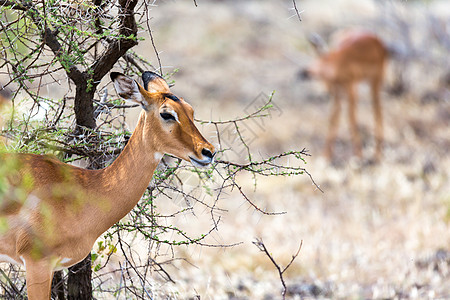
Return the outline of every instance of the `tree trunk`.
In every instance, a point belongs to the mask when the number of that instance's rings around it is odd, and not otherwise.
[[[69,274],[67,284],[68,295],[67,300],[92,300],[92,285],[91,281],[92,277],[91,262],[91,254],[89,254],[84,260],[77,264],[69,268]]]
[[[63,273],[62,271],[56,271],[53,278],[52,283],[52,299],[59,300],[65,300],[65,285]]]
[[[77,83],[76,90],[74,108],[77,126],[74,132],[81,134],[84,129],[96,129],[96,121],[94,115],[94,110],[93,101],[96,89],[96,85],[92,85],[88,88],[89,78],[85,73],[83,73],[85,81]],[[77,264],[69,268],[68,281],[67,279],[68,300],[92,300],[92,285],[91,280],[92,276],[91,261],[91,256],[90,252],[85,259]],[[93,163],[89,162],[89,166]]]
[[[95,129],[96,125],[96,121],[94,115],[94,110],[93,101],[96,89],[96,85],[93,85],[88,88],[88,84],[89,80],[85,73],[82,73],[83,80],[76,82],[76,91],[74,105],[76,123],[75,134],[83,134],[85,129]],[[92,285],[91,280],[92,276],[91,263],[91,255],[90,252],[85,259],[77,264],[69,268],[67,283],[67,300],[92,300]],[[65,283],[61,272],[55,272],[52,283],[52,297],[59,300],[65,300]],[[96,168],[90,160],[88,169],[94,169]]]
[[[75,132],[79,132],[81,128],[95,129],[96,123],[94,116],[94,111],[93,100],[95,93],[96,89],[96,85],[88,86],[88,82],[89,78],[84,75],[85,79],[82,83],[77,83],[76,90],[74,105],[74,109],[75,113],[77,127]]]

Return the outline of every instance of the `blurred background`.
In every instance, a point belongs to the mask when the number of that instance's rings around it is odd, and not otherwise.
[[[181,298],[198,294],[204,299],[279,299],[281,287],[277,272],[271,262],[252,243],[256,237],[261,237],[277,262],[285,266],[304,240],[299,256],[286,273],[289,298],[373,299],[450,299],[450,182],[449,178],[450,120],[449,64],[450,38],[450,6],[447,1],[390,1],[352,0],[296,1],[302,21],[298,19],[292,1],[197,1],[197,7],[190,1],[159,1],[150,14],[155,43],[165,71],[176,69],[174,92],[186,98],[196,108],[196,118],[204,120],[225,120],[244,115],[274,91],[272,114],[261,123],[249,125],[244,134],[256,156],[261,157],[293,149],[307,148],[312,156],[308,158],[306,167],[324,193],[314,187],[306,175],[293,178],[258,179],[256,191],[251,196],[260,206],[272,211],[286,211],[284,215],[264,216],[256,212],[238,196],[220,199],[220,204],[229,211],[223,215],[220,230],[214,234],[216,241],[225,244],[243,242],[238,246],[223,249],[194,247],[175,249],[190,262],[175,261],[176,285],[162,284],[161,289]],[[311,33],[319,33],[328,43],[336,32],[350,28],[361,28],[374,32],[389,46],[397,50],[398,55],[389,60],[381,93],[385,136],[384,154],[380,164],[366,165],[353,158],[346,106],[344,102],[335,150],[337,163],[331,164],[322,156],[332,103],[322,82],[299,80],[298,72],[317,58],[307,39]],[[364,158],[370,158],[374,152],[374,126],[369,89],[362,84],[358,90],[359,96],[357,117],[362,136]],[[195,220],[178,220],[181,226],[193,231],[201,229],[210,219],[197,215]],[[139,45],[141,54],[156,62],[152,44]],[[214,131],[205,124],[203,132]],[[249,177],[247,189],[253,186]]]

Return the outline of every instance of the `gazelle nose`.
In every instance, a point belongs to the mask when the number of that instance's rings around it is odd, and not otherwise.
[[[301,69],[298,73],[298,78],[301,80],[307,80],[311,79],[311,74],[309,70],[305,69]]]
[[[209,149],[205,148],[203,148],[201,152],[202,154],[203,155],[211,159],[214,157],[215,153],[212,153]]]

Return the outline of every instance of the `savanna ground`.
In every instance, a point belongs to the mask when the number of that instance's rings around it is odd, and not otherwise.
[[[198,7],[191,1],[158,1],[151,12],[151,23],[156,45],[165,71],[176,69],[174,92],[189,101],[196,110],[196,118],[203,120],[225,120],[249,114],[275,90],[271,115],[263,120],[248,120],[243,132],[255,158],[262,158],[293,149],[308,148],[310,155],[305,166],[323,192],[317,189],[307,175],[287,178],[257,178],[255,190],[253,177],[241,177],[246,192],[259,207],[271,212],[286,212],[279,215],[264,215],[256,211],[236,191],[220,198],[218,205],[224,209],[218,229],[206,241],[213,245],[238,245],[230,247],[183,246],[159,250],[159,262],[181,257],[165,267],[175,283],[170,283],[155,273],[152,292],[157,299],[281,299],[281,283],[273,264],[252,242],[260,236],[276,261],[285,267],[303,240],[299,255],[284,275],[288,288],[288,299],[450,299],[450,158],[450,103],[448,85],[442,78],[448,70],[450,5],[444,1],[360,1],[352,0],[296,1],[303,21],[296,16],[292,1],[197,1]],[[354,26],[374,31],[389,44],[396,44],[407,58],[390,62],[382,94],[385,135],[384,157],[379,164],[369,164],[352,156],[346,111],[344,106],[335,152],[337,161],[331,165],[322,155],[327,130],[330,101],[321,82],[298,80],[298,72],[315,58],[307,39],[309,33],[318,32],[328,39],[333,32]],[[367,89],[361,86],[358,119],[363,138],[365,159],[370,159],[374,151],[373,134],[373,118]],[[172,224],[195,236],[212,227],[210,211],[194,205],[194,210],[170,220]],[[235,154],[230,160],[246,161],[232,128],[223,127],[221,135]],[[402,96],[394,96],[387,92],[395,81],[397,67],[401,69],[407,89]],[[156,206],[163,215],[185,205],[184,200],[175,198],[169,201],[157,201]],[[157,64],[151,44],[147,41],[134,50]],[[205,124],[201,129],[214,142],[216,135],[212,126]],[[433,25],[441,29],[446,40],[436,36]],[[134,249],[145,256],[148,249],[139,249],[139,242]],[[119,277],[112,277],[109,283],[118,284]],[[121,257],[112,257],[111,264],[117,263]],[[405,27],[411,43],[406,42]]]

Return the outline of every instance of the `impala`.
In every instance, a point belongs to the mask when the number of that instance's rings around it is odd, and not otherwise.
[[[382,111],[380,100],[380,90],[383,80],[385,64],[388,56],[388,52],[382,41],[372,33],[352,30],[342,34],[336,47],[327,52],[321,51],[316,43],[312,43],[319,55],[318,59],[314,62],[305,70],[301,74],[303,78],[315,77],[322,80],[326,85],[333,99],[333,106],[329,120],[329,130],[325,148],[325,156],[330,160],[333,155],[333,145],[337,134],[341,104],[341,95],[344,91],[348,98],[348,114],[354,151],[357,156],[362,157],[361,142],[357,127],[356,115],[357,105],[356,93],[355,89],[357,83],[364,81],[368,82],[370,86],[374,113],[375,129],[376,151],[375,157],[377,160],[381,157],[383,140]]]
[[[159,75],[151,72],[144,72],[142,76],[144,87],[132,79],[120,73],[112,72],[111,77],[118,94],[123,98],[140,104],[143,109],[133,134],[123,151],[111,165],[102,170],[87,170],[63,163],[51,156],[28,154],[11,154],[5,153],[0,155],[0,166],[8,170],[7,175],[0,178],[0,211],[2,218],[0,237],[0,258],[4,261],[22,264],[26,269],[26,285],[29,299],[50,299],[51,283],[54,270],[69,267],[83,260],[89,253],[96,239],[109,228],[127,214],[137,203],[146,189],[158,164],[165,152],[190,162],[196,167],[203,167],[212,164],[215,152],[214,148],[201,134],[193,123],[193,109],[187,102],[171,93],[167,84]]]

